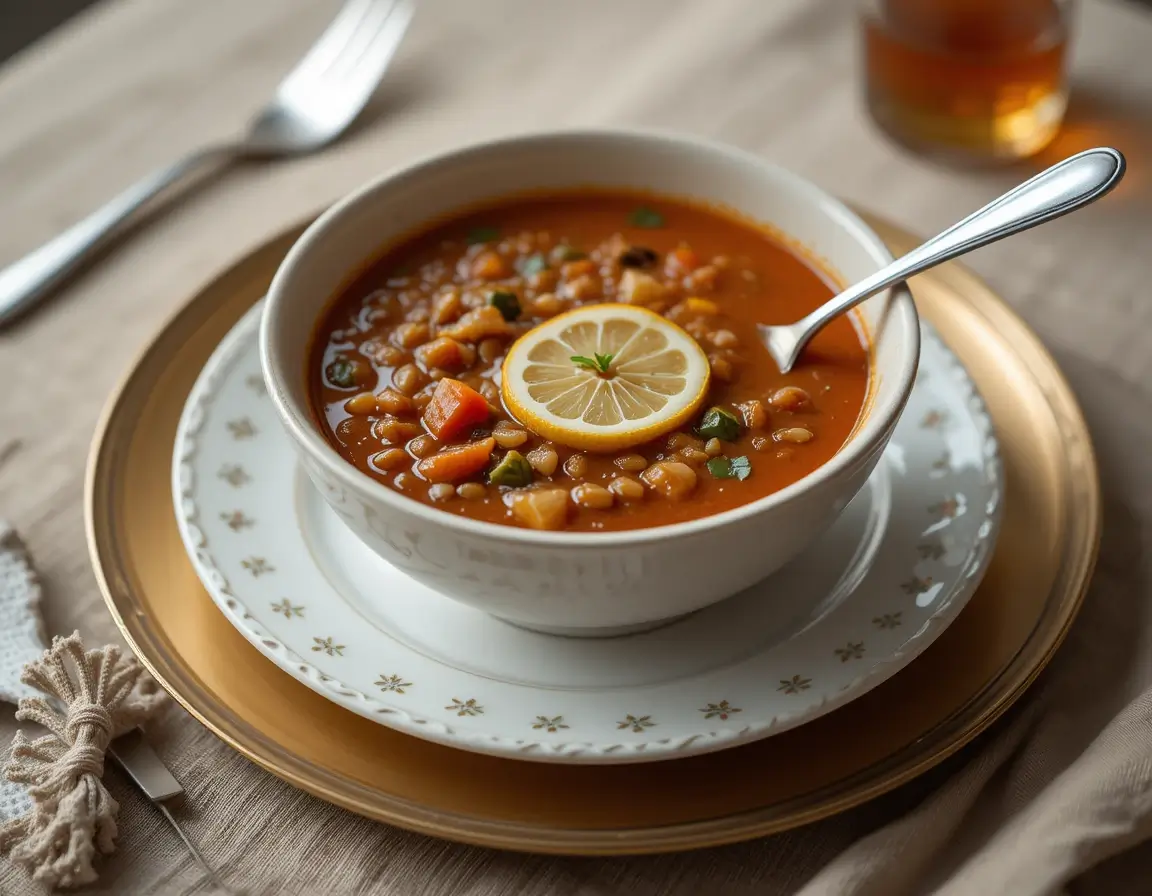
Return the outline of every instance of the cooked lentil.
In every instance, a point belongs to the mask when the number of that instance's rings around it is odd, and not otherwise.
[[[841,317],[815,338],[792,373],[781,376],[760,342],[757,324],[795,321],[833,294],[823,275],[769,233],[717,210],[676,200],[593,191],[511,199],[445,220],[391,249],[340,295],[319,325],[309,366],[313,404],[323,431],[339,452],[364,472],[407,496],[474,519],[536,527],[591,531],[640,528],[693,519],[755,500],[808,475],[839,450],[860,414],[868,384],[867,353],[849,319]],[[701,417],[679,432],[613,455],[589,454],[544,441],[505,414],[499,395],[500,364],[510,342],[537,323],[582,304],[623,300],[661,312],[699,341],[708,354],[713,377],[707,405],[726,414],[701,434]],[[426,427],[438,405],[437,389],[446,386],[469,398],[473,424],[438,440]],[[531,477],[528,486],[501,486],[489,478],[510,452],[517,455],[509,482]],[[713,476],[727,456],[748,478]]]

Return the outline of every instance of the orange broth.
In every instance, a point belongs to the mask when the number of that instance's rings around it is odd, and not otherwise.
[[[588,190],[508,199],[443,220],[390,248],[344,289],[320,320],[308,365],[311,398],[319,427],[338,452],[358,469],[409,498],[471,519],[522,526],[508,495],[517,489],[568,489],[574,496],[557,528],[573,531],[627,530],[692,520],[757,500],[796,482],[828,461],[850,436],[864,404],[869,382],[868,352],[848,316],[835,320],[815,338],[791,373],[781,374],[758,337],[757,324],[792,323],[835,294],[825,276],[772,234],[718,210],[682,200],[621,192]],[[591,303],[638,299],[623,288],[639,281],[658,284],[643,303],[674,321],[702,344],[713,368],[706,406],[724,409],[739,422],[739,432],[720,442],[721,454],[748,476],[712,474],[716,444],[692,425],[645,444],[604,455],[576,451],[527,433],[524,441],[499,399],[500,363],[515,336],[557,313]],[[458,380],[490,401],[490,418],[447,440],[433,439],[420,424],[439,382]],[[464,443],[487,444],[492,435],[501,436],[484,468],[452,482],[433,483],[420,473],[422,458]],[[684,464],[696,474],[693,486],[681,495],[648,486],[646,469],[660,463]],[[534,458],[531,481],[511,487],[489,479],[507,451]],[[515,295],[517,315],[502,328],[489,321],[494,293]]]

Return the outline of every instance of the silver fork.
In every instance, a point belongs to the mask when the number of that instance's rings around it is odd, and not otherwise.
[[[170,824],[216,891],[231,896],[243,896],[243,892],[229,886],[209,863],[181,827],[165,801],[184,795],[184,789],[144,738],[143,732],[139,728],[135,728],[112,741],[108,753],[153,803]]]
[[[146,177],[55,238],[0,271],[0,328],[34,305],[108,243],[137,212],[152,199],[204,165],[247,159],[273,159],[305,154],[324,147],[340,136],[361,112],[383,76],[400,43],[413,14],[413,0],[348,0],[325,32],[279,86],[273,100],[252,119],[246,134],[234,143],[199,150],[170,167]]]

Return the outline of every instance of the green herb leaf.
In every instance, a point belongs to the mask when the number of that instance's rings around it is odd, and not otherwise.
[[[719,479],[726,479],[732,476],[730,459],[722,455],[709,459],[706,464],[707,468],[713,477]]]
[[[507,321],[514,321],[520,317],[522,310],[516,294],[505,291],[493,291],[489,297],[489,304],[499,310],[503,318]]]
[[[750,460],[747,456],[740,456],[731,459],[730,464],[732,474],[739,480],[745,480],[752,474],[752,468]]]
[[[473,245],[491,242],[499,239],[500,233],[499,229],[492,227],[478,227],[473,229],[467,234],[466,241],[469,245]]]
[[[718,456],[709,460],[706,465],[713,477],[719,479],[737,478],[739,480],[747,479],[752,473],[750,459],[745,456],[730,458],[723,456]]]
[[[519,263],[518,268],[521,275],[526,277],[530,277],[544,270],[548,267],[547,261],[543,254],[537,253],[524,259]]]
[[[584,356],[571,356],[570,360],[576,364],[601,374],[607,374],[610,370],[610,365],[614,355],[595,353],[593,358],[589,358]]]
[[[631,226],[646,229],[654,229],[663,227],[665,224],[665,219],[659,212],[647,207],[639,207],[630,214],[628,221]]]
[[[515,450],[509,450],[491,471],[488,476],[490,482],[498,486],[515,487],[521,487],[531,484],[533,477],[533,469],[530,463],[525,457]]]
[[[728,410],[718,407],[711,407],[703,416],[696,430],[701,437],[708,438],[717,438],[721,440],[730,442],[734,441],[739,437],[741,430],[741,425],[738,419]]]

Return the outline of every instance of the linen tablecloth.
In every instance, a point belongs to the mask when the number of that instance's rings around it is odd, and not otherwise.
[[[1105,538],[1094,586],[1068,641],[1022,707],[960,756],[909,786],[839,817],[793,832],[727,848],[656,858],[570,859],[515,855],[448,844],[372,823],[295,790],[236,755],[177,708],[151,728],[152,741],[191,793],[182,817],[204,851],[233,884],[268,893],[574,896],[578,894],[751,894],[916,893],[998,893],[1143,894],[1152,889],[1152,844],[1119,851],[1147,835],[1152,769],[1152,620],[1149,533],[1152,522],[1152,183],[1152,16],[1139,4],[1086,0],[1079,15],[1073,65],[1075,93],[1067,129],[1043,160],[1109,142],[1130,156],[1130,177],[1109,201],[979,253],[968,262],[1020,310],[1052,346],[1084,404],[1099,452],[1106,497]],[[82,524],[82,479],[88,445],[100,407],[136,351],[184,298],[242,251],[392,165],[468,140],[548,125],[636,124],[672,127],[718,138],[757,152],[917,231],[936,231],[1001,192],[1027,170],[956,171],[901,154],[876,134],[862,114],[853,4],[840,0],[580,0],[426,0],[367,120],[330,152],[289,163],[240,167],[157,216],[56,301],[0,340],[0,511],[22,532],[43,575],[49,632],[80,630],[93,641],[117,637],[90,572]],[[334,13],[336,0],[122,0],[102,4],[0,68],[0,264],[39,244],[144,173],[207,141],[236,133]],[[114,770],[110,786],[124,809],[120,851],[106,863],[98,893],[188,893],[202,890],[201,875],[163,821]],[[0,894],[37,893],[21,874],[0,861]],[[9,707],[0,708],[0,740],[9,741],[16,726]]]

